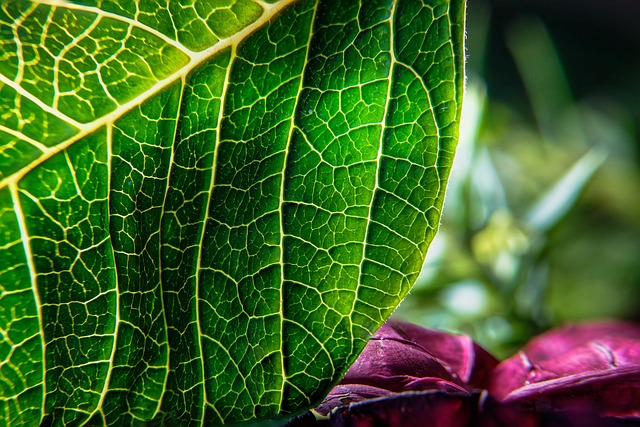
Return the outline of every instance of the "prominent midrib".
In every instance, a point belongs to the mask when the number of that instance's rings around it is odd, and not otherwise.
[[[45,151],[41,156],[10,176],[0,180],[0,188],[15,184],[30,171],[58,153],[64,150],[101,127],[113,124],[117,119],[163,90],[178,80],[187,76],[190,72],[215,54],[231,46],[236,46],[249,35],[267,23],[276,15],[297,0],[283,0],[273,5],[267,6],[261,2],[265,9],[261,17],[254,22],[232,36],[222,40],[210,47],[200,52],[193,52],[175,41],[170,44],[178,47],[180,51],[189,57],[189,62],[167,78],[160,80],[152,87],[120,106],[110,113],[86,124],[79,124],[57,110],[47,106],[47,111],[62,119],[66,122],[79,128],[80,132],[67,140]],[[15,89],[18,87],[22,89],[19,93],[27,97],[32,101],[37,100],[37,104],[42,107],[43,102],[11,81],[10,86]],[[68,8],[70,5],[62,1],[51,0],[41,3]],[[157,35],[158,32],[136,21],[131,21],[135,23],[138,28]],[[101,9],[84,7],[83,10],[90,11],[99,15],[106,15]],[[116,19],[130,23],[130,20],[117,15],[110,15]],[[8,79],[0,74],[0,83]],[[162,39],[166,41],[170,39],[163,35]]]

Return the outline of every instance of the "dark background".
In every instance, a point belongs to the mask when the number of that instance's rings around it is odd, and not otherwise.
[[[547,29],[556,47],[572,90],[576,98],[599,96],[617,101],[629,109],[637,126],[640,121],[640,30],[640,2],[633,0],[534,0],[527,1],[512,0],[468,0],[468,27],[469,66],[471,72],[480,72],[485,76],[491,95],[510,104],[518,105],[523,98],[523,89],[517,70],[507,46],[508,31],[522,18],[537,18]],[[474,33],[485,31],[482,27],[488,17],[486,53],[482,58],[482,52],[473,52],[479,47],[474,40]]]

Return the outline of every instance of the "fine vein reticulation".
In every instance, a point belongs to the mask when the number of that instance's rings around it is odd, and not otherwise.
[[[463,0],[148,0],[132,2],[51,0],[30,2],[0,1],[0,386],[0,424],[4,426],[211,425],[285,416],[316,403],[349,367],[374,330],[388,317],[415,281],[438,223],[458,133],[463,81]]]

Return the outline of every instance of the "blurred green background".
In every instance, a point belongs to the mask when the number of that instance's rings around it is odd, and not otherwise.
[[[518,350],[530,337],[549,328],[570,322],[607,318],[640,320],[640,147],[640,3],[635,0],[530,0],[468,0],[468,76],[460,142],[447,195],[440,232],[432,245],[418,283],[393,316],[436,329],[469,334],[497,356],[506,357]]]

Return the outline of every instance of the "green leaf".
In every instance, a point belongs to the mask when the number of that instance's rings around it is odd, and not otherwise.
[[[8,426],[58,425],[208,425],[282,416],[315,404],[349,367],[369,337],[393,311],[418,276],[428,245],[438,227],[446,183],[457,139],[463,81],[463,1],[459,0],[266,1],[260,0],[141,1],[131,2],[50,0],[46,2],[0,1],[0,390],[0,424]]]

